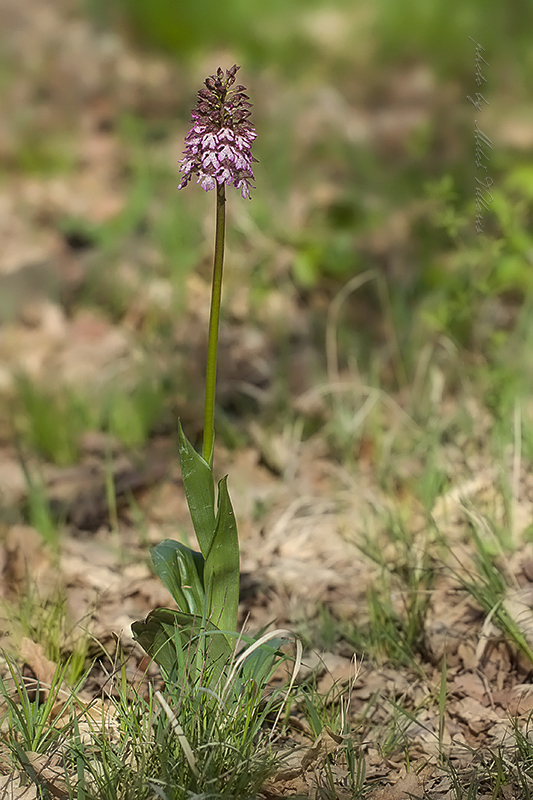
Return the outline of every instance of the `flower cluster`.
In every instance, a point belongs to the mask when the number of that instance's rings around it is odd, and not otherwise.
[[[251,145],[257,134],[253,125],[249,120],[251,107],[244,86],[238,85],[232,89],[239,66],[235,65],[224,73],[220,67],[215,75],[208,77],[203,88],[198,92],[198,102],[191,115],[193,125],[186,137],[186,145],[180,169],[183,174],[178,189],[185,188],[193,174],[198,176],[197,181],[206,192],[214,189],[217,184],[232,185],[241,190],[242,198],[250,198],[250,188],[254,188],[249,181],[255,180],[251,162],[256,161],[251,154]]]

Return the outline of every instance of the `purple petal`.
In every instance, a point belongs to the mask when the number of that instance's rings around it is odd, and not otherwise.
[[[250,169],[250,162],[248,158],[242,153],[236,153],[235,158],[234,165],[236,169],[243,169],[247,170]]]
[[[203,169],[207,171],[211,166],[214,169],[218,169],[219,165],[217,154],[213,151],[209,151],[202,155],[202,165]]]
[[[204,173],[200,173],[197,181],[205,191],[210,191],[214,189],[216,185],[215,179],[211,175]]]
[[[240,134],[236,136],[235,143],[237,147],[241,150],[250,148],[249,147],[249,141],[244,136]]]
[[[205,149],[207,147],[215,150],[218,144],[217,137],[214,133],[210,132],[203,136],[202,141],[202,145]]]
[[[179,190],[185,187],[189,182],[191,178],[191,174],[187,174],[189,175],[184,176],[178,185],[178,190]]]
[[[184,173],[189,172],[193,170],[195,164],[195,160],[193,159],[184,159],[178,163],[182,164],[179,171]]]
[[[233,162],[235,159],[236,154],[232,147],[226,144],[218,153],[218,159],[220,163],[226,160]]]
[[[218,132],[218,137],[219,141],[223,140],[232,141],[234,140],[234,135],[233,131],[229,128],[223,128]]]
[[[243,178],[235,184],[236,188],[241,188],[241,196],[245,199],[251,199],[251,197],[248,184]]]
[[[226,167],[216,176],[219,184],[226,183],[230,184],[233,177],[232,171]]]

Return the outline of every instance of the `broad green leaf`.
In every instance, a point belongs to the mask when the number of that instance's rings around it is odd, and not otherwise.
[[[151,551],[151,555],[155,571],[172,596],[181,611],[202,616],[204,612],[205,598],[203,583],[204,560],[202,555],[178,541],[167,539],[157,544]]]
[[[169,677],[175,678],[180,663],[184,663],[183,653],[187,654],[185,661],[189,669],[194,663],[194,659],[188,656],[189,651],[192,656],[199,655],[195,678],[199,676],[206,666],[210,682],[217,684],[231,660],[232,652],[225,636],[221,634],[215,626],[200,617],[165,608],[158,608],[150,613],[145,621],[134,622],[131,626],[134,638]],[[181,647],[181,653],[176,651]]]
[[[239,556],[239,547],[236,520],[227,489],[227,476],[218,483],[218,508],[215,533],[211,545],[206,555],[204,570],[204,585],[208,599],[209,618],[213,620],[220,629],[230,633],[236,631],[238,616],[239,582],[240,565]]]
[[[148,615],[145,621],[135,621],[131,626],[133,637],[156,663],[168,674],[172,673],[177,662],[177,656],[175,651],[174,632],[174,622],[166,617],[167,609],[157,609]]]
[[[215,530],[216,523],[214,507],[215,503],[213,474],[211,468],[201,455],[196,452],[186,437],[179,422],[179,448],[182,477],[187,501],[193,524],[201,551],[205,555],[210,548]]]

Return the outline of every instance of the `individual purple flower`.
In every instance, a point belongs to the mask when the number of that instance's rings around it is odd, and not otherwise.
[[[250,189],[255,188],[251,182],[255,179],[251,163],[256,160],[251,154],[251,144],[257,135],[254,127],[249,119],[252,105],[248,100],[244,85],[233,86],[239,66],[235,65],[225,72],[219,67],[216,75],[210,76],[205,80],[205,88],[199,89],[197,104],[191,114],[192,127],[185,139],[186,144],[180,170],[182,177],[177,189],[183,189],[195,174],[202,189],[209,191],[222,184],[232,185],[239,189],[243,198],[250,198]]]

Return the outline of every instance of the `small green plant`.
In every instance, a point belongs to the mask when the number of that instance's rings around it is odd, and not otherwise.
[[[386,529],[389,539],[388,546],[394,554],[394,559],[384,557],[383,548],[377,539],[366,535],[360,546],[361,551],[380,568],[380,578],[367,590],[368,623],[363,627],[345,626],[344,638],[358,650],[363,650],[375,657],[389,659],[396,663],[408,664],[416,670],[420,670],[419,657],[423,644],[423,634],[426,615],[430,602],[430,593],[435,581],[437,570],[434,558],[428,545],[429,539],[423,544],[409,531],[400,515],[387,515]]]
[[[473,524],[471,530],[476,549],[474,560],[474,569],[467,571],[462,570],[458,574],[459,581],[466,592],[472,596],[489,617],[503,632],[507,639],[533,664],[533,649],[522,627],[510,612],[505,602],[510,592],[517,589],[512,584],[507,568],[501,566],[504,562],[503,549],[495,535],[489,539],[485,539],[478,528]]]
[[[19,435],[25,439],[41,454],[60,466],[66,466],[75,463],[79,456],[78,440],[82,432],[95,424],[95,415],[88,403],[64,386],[61,391],[45,389],[38,386],[23,374],[18,381],[18,400],[22,410],[14,418],[14,423]]]
[[[203,455],[197,453],[179,425],[179,449],[184,487],[193,524],[201,552],[197,552],[175,540],[164,540],[152,552],[155,570],[175,599],[179,610],[159,609],[153,612],[144,623],[134,623],[134,635],[159,664],[168,663],[168,654],[160,638],[170,643],[169,628],[175,622],[183,633],[183,646],[188,645],[200,619],[202,631],[217,629],[223,634],[212,639],[209,648],[227,660],[230,654],[237,624],[239,577],[239,551],[236,522],[225,479],[220,480],[216,499],[213,469],[215,393],[219,326],[225,238],[225,184],[235,185],[245,197],[250,197],[250,181],[253,177],[251,147],[256,134],[249,120],[250,106],[242,86],[234,87],[237,65],[224,73],[220,68],[215,76],[209,77],[198,94],[198,105],[192,113],[193,126],[186,139],[187,143],[181,169],[183,177],[178,188],[185,187],[195,173],[206,192],[216,188],[216,233],[206,375]]]
[[[8,736],[7,743],[14,754],[19,758],[24,751],[44,754],[48,748],[62,740],[71,724],[70,719],[62,725],[53,724],[54,717],[57,712],[56,706],[64,695],[63,682],[69,667],[68,662],[57,668],[49,686],[43,686],[39,681],[25,679],[19,669],[11,661],[6,660],[11,680],[0,678],[0,693],[6,705],[4,717],[7,721]],[[63,718],[66,711],[71,708],[75,700],[77,688],[81,685],[81,680],[75,689],[67,692],[66,704],[62,712]]]
[[[80,626],[73,625],[68,613],[66,596],[63,589],[59,589],[51,596],[46,598],[41,595],[28,576],[24,593],[13,602],[0,601],[0,609],[12,628],[12,638],[17,644],[22,637],[26,637],[42,646],[46,658],[55,663],[63,663],[68,652],[68,667],[65,677],[70,686],[75,685],[86,669],[91,640],[91,634]]]
[[[365,786],[365,774],[366,768],[364,758],[357,743],[357,733],[354,732],[351,708],[352,691],[357,681],[359,673],[359,666],[354,656],[353,661],[353,672],[348,681],[335,682],[327,692],[321,694],[316,687],[316,676],[311,675],[309,683],[305,683],[301,686],[298,701],[301,709],[307,720],[312,735],[315,739],[327,734],[338,743],[335,753],[329,754],[324,763],[321,775],[320,797],[336,797],[332,767],[334,765],[340,766],[346,770],[345,784],[354,800],[364,797],[369,788]],[[359,723],[360,729],[365,719],[360,719]]]
[[[255,796],[274,766],[274,758],[270,750],[267,721],[274,715],[279,717],[287,695],[280,689],[273,691],[258,708],[256,687],[250,680],[237,695],[232,691],[231,683],[205,685],[205,679],[167,683],[165,697],[149,684],[146,691],[132,690],[126,674],[126,666],[122,656],[106,687],[107,701],[86,704],[78,698],[78,689],[87,678],[85,674],[72,689],[64,684],[66,667],[58,668],[50,686],[25,677],[12,662],[7,661],[7,674],[0,682],[1,722],[4,730],[3,740],[9,749],[10,768],[37,785],[40,797],[61,796],[91,800],[147,800],[156,796],[177,800],[198,796],[245,798]],[[54,761],[57,774],[49,778],[41,772],[41,766]],[[243,661],[242,657],[232,664],[232,675],[236,674]],[[194,644],[189,657],[195,658]]]
[[[194,173],[205,191],[216,189],[216,232],[206,375],[203,453],[197,453],[179,425],[179,450],[184,488],[200,552],[174,540],[164,540],[151,550],[154,569],[176,602],[178,610],[159,608],[151,612],[146,620],[132,624],[133,636],[159,665],[168,686],[186,684],[202,694],[201,711],[214,719],[221,703],[229,712],[245,696],[250,707],[248,713],[257,716],[263,687],[280,655],[279,647],[283,637],[276,632],[265,635],[256,641],[237,635],[240,566],[237,527],[225,477],[219,480],[216,493],[213,471],[215,397],[218,339],[225,237],[225,184],[241,189],[242,198],[250,198],[250,182],[253,178],[251,144],[257,135],[249,120],[250,104],[242,86],[233,87],[238,69],[236,65],[224,73],[222,69],[207,79],[198,94],[198,103],[192,114],[193,126],[186,139],[186,149],[181,169],[183,177],[178,188],[186,186]],[[249,647],[236,656],[237,645],[244,640]]]
[[[26,475],[28,488],[28,494],[26,506],[26,514],[29,524],[39,532],[43,539],[52,549],[57,550],[59,545],[58,524],[57,516],[53,512],[42,481],[39,477],[30,477],[28,472]]]

